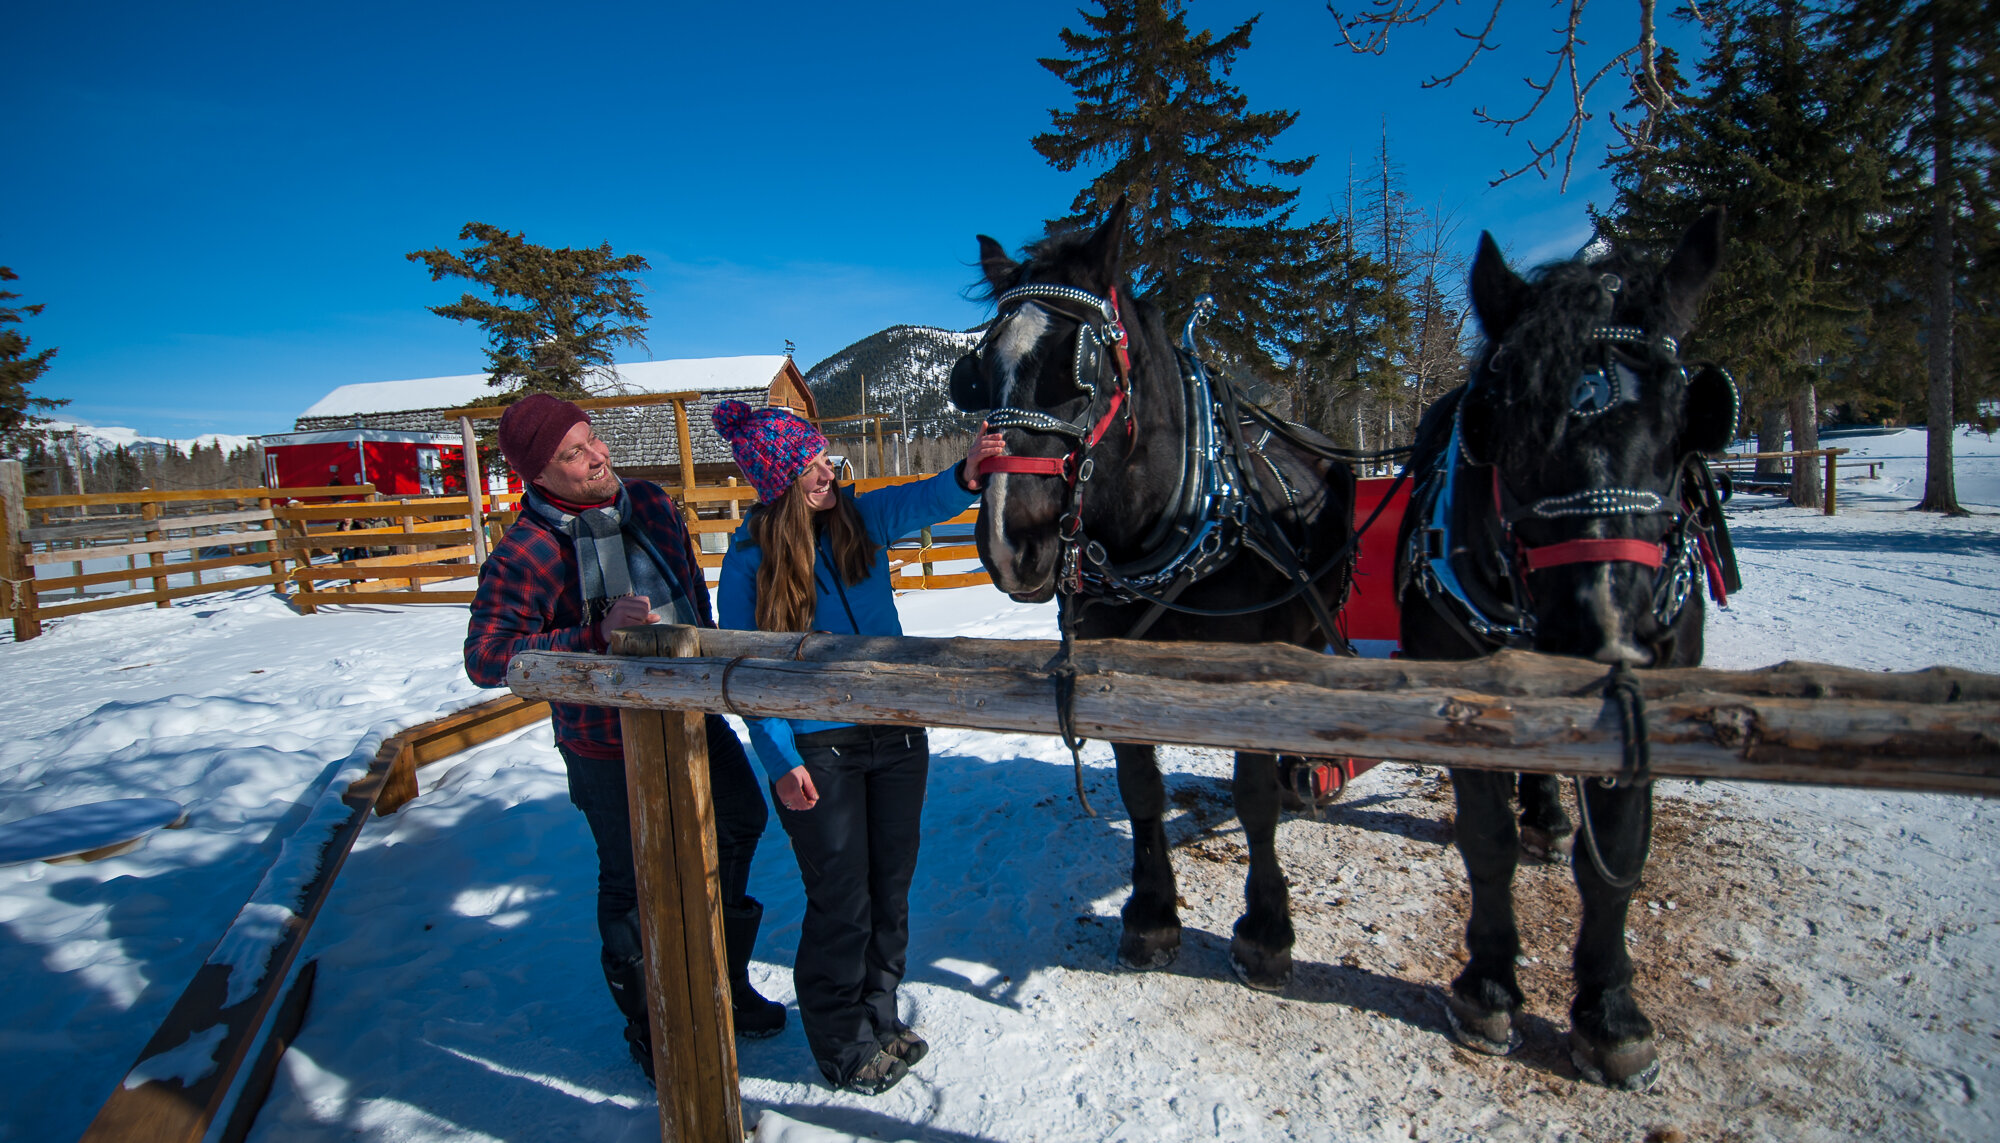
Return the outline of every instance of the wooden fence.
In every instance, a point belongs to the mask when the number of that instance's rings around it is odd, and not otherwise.
[[[261,585],[283,590],[304,614],[331,603],[468,604],[476,594],[473,585],[437,586],[474,577],[484,556],[518,515],[518,496],[486,495],[476,507],[468,496],[378,499],[371,485],[273,489],[253,488],[26,496],[18,462],[0,461],[0,614],[13,620],[16,641],[35,638],[47,619],[132,606],[166,607],[174,598]],[[967,539],[936,541],[930,528],[891,544],[890,563],[897,590],[941,589],[990,584],[984,571],[938,572],[940,562],[977,560],[976,547]],[[699,564],[713,574],[755,491],[733,483],[672,490],[701,549]],[[245,566],[263,567],[263,574],[217,581],[203,574]],[[853,482],[858,491],[867,491],[924,477],[886,477]],[[123,560],[125,566],[85,571],[84,563]],[[977,510],[969,510],[946,523],[970,526]],[[49,576],[40,569],[68,564],[71,575]]]
[[[665,1143],[739,1141],[744,1133],[730,1009],[723,977],[712,817],[707,811],[704,712],[1054,734],[1057,728],[1051,642],[804,635],[653,626],[616,631],[609,656],[528,651],[509,664],[509,685],[521,698],[619,707],[624,736],[662,1134]],[[1342,659],[1279,645],[1178,644],[1108,640],[1077,643],[1074,714],[1076,733],[1109,741],[1196,745],[1309,754],[1336,751],[1462,767],[1615,777],[1622,771],[1624,746],[1599,664],[1514,651],[1467,663]],[[2000,794],[2000,677],[1950,669],[1888,674],[1806,664],[1785,664],[1757,671],[1688,669],[1641,672],[1654,774]]]
[[[1819,449],[1725,454],[1710,461],[1712,468],[1735,475],[1738,487],[1754,491],[1781,491],[1789,488],[1792,480],[1791,464],[1802,462],[1810,466],[1815,458],[1823,458],[1825,483],[1823,505],[1823,515],[1836,515],[1838,458],[1851,450],[1841,447]],[[1760,487],[1754,476],[1757,463],[1765,460],[1783,460],[1789,462],[1782,478],[1782,487]],[[1879,462],[1863,462],[1868,464],[1872,477]]]

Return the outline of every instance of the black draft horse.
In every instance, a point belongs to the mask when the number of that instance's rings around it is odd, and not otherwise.
[[[1610,664],[1613,687],[1637,688],[1629,668],[1697,665],[1702,657],[1703,575],[1717,595],[1738,586],[1713,483],[1699,454],[1727,446],[1739,416],[1734,384],[1720,368],[1684,369],[1678,349],[1720,259],[1723,216],[1715,210],[1693,225],[1664,264],[1617,251],[1601,259],[1550,264],[1525,280],[1508,268],[1489,234],[1482,237],[1471,275],[1471,299],[1486,339],[1468,382],[1425,413],[1411,459],[1412,499],[1399,536],[1398,581],[1403,655],[1423,659],[1468,659],[1511,645]],[[1625,946],[1626,915],[1651,842],[1652,790],[1628,726],[1628,767],[1621,781],[1576,782],[1582,820],[1573,861],[1583,916],[1574,952],[1569,1044],[1575,1065],[1586,1078],[1633,1091],[1651,1084],[1659,1069],[1654,1028],[1632,995],[1633,967]],[[1573,829],[1552,776],[1520,776],[1520,829],[1510,810],[1516,775],[1455,768],[1456,838],[1470,880],[1469,961],[1446,998],[1453,1032],[1468,1047],[1499,1055],[1519,1044],[1512,1017],[1524,1001],[1514,970],[1521,948],[1512,897],[1518,846],[1558,848]]]
[[[1320,648],[1338,639],[1332,619],[1345,597],[1351,565],[1353,476],[1330,455],[1330,442],[1236,402],[1226,386],[1213,386],[1195,361],[1178,357],[1157,308],[1134,295],[1121,263],[1125,210],[1122,200],[1095,232],[1044,239],[1018,263],[993,239],[980,235],[981,268],[998,313],[981,344],[953,369],[953,401],[1005,432],[1010,455],[989,463],[976,540],[982,562],[1002,591],[1021,601],[1044,602],[1061,592],[1066,637],[1285,643]],[[1289,981],[1293,940],[1287,888],[1273,842],[1282,804],[1277,756],[1238,751],[1231,790],[1250,851],[1246,911],[1233,927],[1232,966],[1249,986],[1276,991]],[[1123,909],[1119,960],[1130,968],[1157,968],[1172,962],[1182,938],[1165,826],[1166,791],[1152,746],[1114,743],[1118,784],[1133,830],[1132,892]]]

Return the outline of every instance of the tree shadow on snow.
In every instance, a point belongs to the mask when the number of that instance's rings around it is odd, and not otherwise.
[[[1819,530],[1777,527],[1760,527],[1731,533],[1735,549],[1748,552],[1776,551],[1781,552],[1815,551],[1851,553],[1861,555],[1884,552],[1914,555],[1958,556],[1988,556],[2000,554],[2000,534],[1963,531],[1935,532],[1924,531],[1838,530]]]
[[[809,1126],[869,1139],[914,1143],[993,1143],[990,1137],[974,1135],[913,1123],[885,1114],[862,1108],[796,1103],[765,1103],[745,1099],[744,1104],[745,1128],[753,1128],[758,1113],[768,1110]]]

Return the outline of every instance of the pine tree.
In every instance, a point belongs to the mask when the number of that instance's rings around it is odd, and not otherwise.
[[[1297,287],[1288,294],[1281,343],[1289,364],[1289,379],[1293,393],[1293,417],[1348,447],[1368,448],[1366,406],[1400,391],[1404,375],[1398,361],[1405,351],[1411,323],[1408,301],[1384,264],[1358,249],[1351,221],[1328,217],[1298,230],[1289,257],[1298,274]]]
[[[1071,217],[1050,223],[1051,229],[1074,227],[1099,216],[1123,195],[1129,199],[1134,281],[1174,322],[1190,312],[1195,297],[1214,294],[1220,310],[1208,329],[1215,348],[1238,363],[1274,373],[1289,289],[1296,287],[1296,272],[1285,256],[1300,241],[1289,220],[1298,192],[1261,179],[1299,177],[1315,159],[1275,160],[1263,154],[1298,117],[1291,111],[1254,112],[1228,77],[1235,56],[1249,46],[1255,17],[1218,38],[1209,31],[1189,32],[1183,0],[1097,0],[1097,12],[1081,11],[1083,30],[1063,29],[1060,36],[1068,56],[1038,61],[1075,91],[1075,108],[1051,113],[1053,130],[1033,138],[1034,149],[1060,171],[1105,164],[1074,197]]]
[[[1613,161],[1617,200],[1612,214],[1598,217],[1600,228],[1616,239],[1665,246],[1712,204],[1729,209],[1729,255],[1703,306],[1688,353],[1727,362],[1744,386],[1750,412],[1781,405],[1791,411],[1794,449],[1816,448],[1816,405],[1831,394],[1817,391],[1842,376],[1826,366],[1851,350],[1857,329],[1866,326],[1874,287],[1863,268],[1890,198],[1889,122],[1874,83],[1842,57],[1825,26],[1811,19],[1797,0],[1742,0],[1708,11],[1717,22],[1711,51],[1699,67],[1700,90],[1679,96],[1680,108],[1661,122],[1654,151],[1631,151]],[[1818,505],[1819,487],[1807,465],[1795,465],[1794,502]],[[1671,57],[1664,78],[1680,87]]]
[[[1963,515],[1956,497],[1952,433],[1961,412],[1970,410],[1957,396],[1993,390],[1996,323],[1993,258],[1996,247],[1996,196],[2000,182],[2000,31],[1987,5],[1974,0],[1862,0],[1835,18],[1853,54],[1883,76],[1888,100],[1897,112],[1906,169],[1921,194],[1912,209],[1902,212],[1909,258],[1896,285],[1914,336],[1921,339],[1926,367],[1924,415],[1928,429],[1925,491],[1917,509]]]
[[[19,294],[0,288],[0,438],[9,438],[25,427],[38,421],[37,412],[52,410],[68,404],[67,400],[31,396],[29,387],[46,372],[58,350],[54,346],[29,355],[31,340],[19,331],[6,327],[22,323],[23,315],[38,316],[45,307],[39,303],[16,307],[4,304],[19,298]],[[0,282],[18,280],[18,275],[8,267],[0,266]]]
[[[481,325],[488,335],[489,384],[521,393],[541,391],[572,397],[584,394],[589,374],[612,367],[614,347],[620,343],[641,346],[648,318],[634,274],[650,268],[642,255],[617,256],[607,242],[594,249],[549,248],[527,242],[524,235],[479,222],[468,222],[458,235],[461,241],[477,243],[456,254],[441,247],[407,253],[407,260],[425,264],[435,282],[452,276],[473,281],[493,295],[489,300],[466,292],[456,304],[427,307],[440,316]]]

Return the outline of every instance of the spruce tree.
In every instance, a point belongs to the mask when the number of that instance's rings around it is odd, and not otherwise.
[[[1705,302],[1687,352],[1727,363],[1745,386],[1746,412],[1782,406],[1791,412],[1794,449],[1816,448],[1816,404],[1837,390],[1841,374],[1827,367],[1849,352],[1858,329],[1866,327],[1874,286],[1864,267],[1891,195],[1890,129],[1876,85],[1842,56],[1826,29],[1795,0],[1741,0],[1708,11],[1716,21],[1711,50],[1699,67],[1700,85],[1660,124],[1655,151],[1630,151],[1612,161],[1618,195],[1612,213],[1597,217],[1602,231],[1621,240],[1665,247],[1709,206],[1722,204],[1729,213],[1729,246],[1724,265]],[[1794,502],[1818,505],[1820,488],[1805,464],[1795,465]],[[1671,58],[1666,78],[1679,86]]]
[[[58,350],[53,346],[30,355],[31,340],[18,330],[6,327],[21,324],[24,316],[38,316],[45,307],[39,303],[16,307],[5,304],[21,297],[16,293],[0,288],[0,438],[11,438],[23,428],[40,420],[35,414],[68,405],[68,400],[31,396],[30,386],[46,372]],[[19,276],[6,266],[0,266],[0,282],[17,281]]]
[[[614,347],[620,343],[642,346],[648,313],[633,275],[650,268],[643,256],[615,254],[607,242],[594,249],[549,248],[527,242],[524,235],[479,222],[468,222],[458,235],[461,241],[474,243],[456,254],[441,247],[407,253],[406,259],[426,265],[434,282],[450,277],[466,279],[489,291],[490,299],[465,293],[456,304],[427,307],[440,316],[481,325],[488,335],[489,384],[523,394],[538,391],[569,397],[584,395],[589,374],[612,367]]]
[[[1061,172],[1103,164],[1072,200],[1072,216],[1050,223],[1051,229],[1074,227],[1101,216],[1123,194],[1129,201],[1128,233],[1137,252],[1130,264],[1137,285],[1177,323],[1202,293],[1214,294],[1220,310],[1207,332],[1224,357],[1273,374],[1296,273],[1286,256],[1300,240],[1289,221],[1298,192],[1264,180],[1300,177],[1315,159],[1269,159],[1263,154],[1298,117],[1293,111],[1250,112],[1247,99],[1228,80],[1233,59],[1249,46],[1255,17],[1218,38],[1209,31],[1190,32],[1183,0],[1098,0],[1095,11],[1079,11],[1084,27],[1059,33],[1068,56],[1038,61],[1075,91],[1074,109],[1051,111],[1053,129],[1032,139],[1035,150]]]
[[[1993,260],[1997,245],[1996,193],[2000,188],[2000,29],[1987,6],[1975,0],[1861,0],[1835,17],[1853,55],[1884,78],[1888,101],[1897,113],[1905,172],[1919,193],[1903,212],[1903,271],[1889,280],[1906,306],[1910,334],[1922,344],[1926,383],[1923,411],[1928,430],[1925,491],[1917,509],[1963,515],[1956,497],[1952,430],[1972,402],[1958,398],[1993,391],[1996,325]]]

